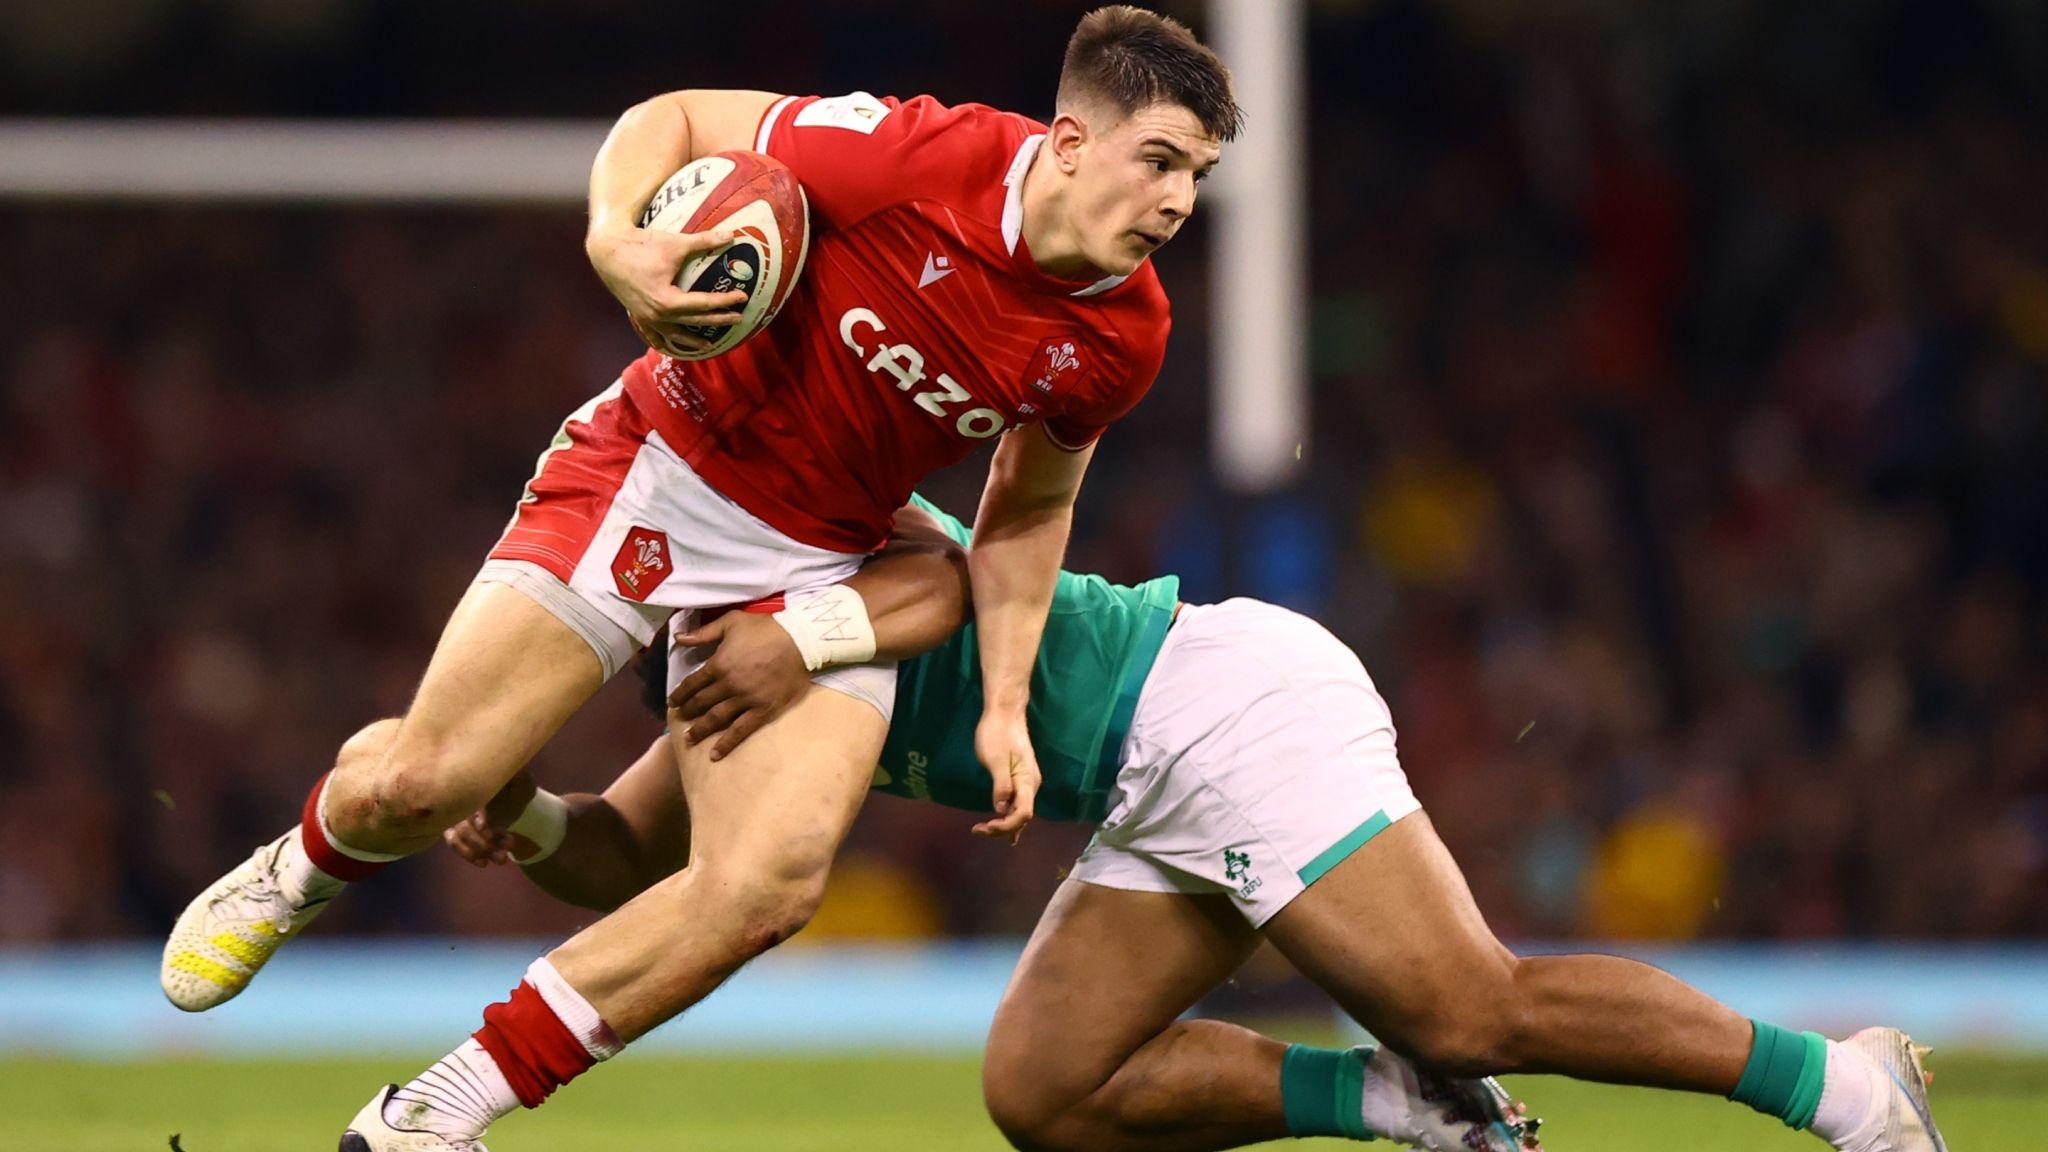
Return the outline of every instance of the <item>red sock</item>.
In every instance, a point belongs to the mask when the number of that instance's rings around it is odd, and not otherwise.
[[[321,871],[338,880],[352,882],[365,879],[388,867],[397,857],[382,859],[364,859],[341,848],[326,826],[321,814],[321,800],[331,774],[322,776],[310,792],[303,808],[301,820],[302,846],[307,858]]]
[[[594,1010],[544,959],[537,960],[506,1001],[490,1005],[484,1012],[485,1025],[472,1036],[492,1058],[523,1105],[531,1109],[544,1101],[555,1089],[621,1049],[622,1044]]]

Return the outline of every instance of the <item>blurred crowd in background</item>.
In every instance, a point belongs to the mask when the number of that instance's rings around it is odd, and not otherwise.
[[[1300,484],[1257,499],[1218,490],[1207,469],[1208,263],[1201,220],[1158,258],[1179,322],[1154,394],[1106,439],[1085,493],[1069,566],[1131,580],[1177,570],[1191,600],[1255,594],[1311,612],[1357,649],[1392,703],[1408,772],[1499,931],[1512,937],[1992,937],[2048,934],[2048,222],[2034,198],[2048,183],[2048,19],[2035,5],[1969,0],[1534,5],[1388,2],[1312,4],[1310,170],[1255,179],[1311,183],[1315,423]],[[493,540],[554,425],[636,354],[637,343],[583,259],[576,211],[13,203],[0,215],[0,942],[152,934],[230,861],[281,829],[354,727],[402,710],[439,626]],[[1043,115],[1076,3],[752,5],[771,38],[720,35],[715,55],[624,3],[495,5],[492,24],[461,20],[457,3],[156,4],[101,2],[102,37],[66,37],[58,6],[9,6],[0,114],[610,116],[649,93],[684,85],[939,94]],[[970,838],[967,815],[879,797],[861,819],[814,937],[1021,933],[1086,835],[1040,824],[1015,848]],[[322,932],[559,932],[588,917],[438,850],[335,909]],[[600,786],[659,734],[628,675],[580,715],[535,765],[557,791]],[[981,466],[966,463],[929,488],[968,516]]]

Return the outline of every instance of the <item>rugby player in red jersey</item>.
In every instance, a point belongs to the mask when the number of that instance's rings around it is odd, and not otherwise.
[[[921,477],[998,436],[971,557],[987,697],[974,742],[999,797],[990,835],[1015,834],[1032,816],[1038,774],[1025,723],[1028,682],[1082,476],[1101,431],[1137,403],[1158,369],[1168,328],[1167,300],[1146,258],[1187,221],[1200,181],[1240,122],[1226,69],[1184,26],[1142,10],[1116,6],[1085,16],[1068,46],[1051,125],[987,108],[851,95],[826,99],[737,91],[682,91],[647,101],[622,116],[593,164],[587,253],[642,335],[734,320],[738,297],[678,292],[672,282],[686,258],[725,237],[658,235],[633,224],[652,191],[682,163],[721,151],[754,147],[786,163],[806,188],[815,222],[807,273],[774,326],[723,357],[688,363],[650,354],[565,423],[523,494],[514,520],[451,617],[395,738],[376,761],[338,766],[309,793],[300,823],[196,897],[173,928],[160,974],[167,996],[182,1009],[206,1010],[233,996],[344,887],[425,846],[488,799],[672,615],[789,591],[825,659],[873,649],[859,595],[844,586]],[[713,771],[701,750],[678,757],[696,840],[694,864],[541,959],[470,1044],[475,1067],[529,1103],[709,992],[739,965],[802,927],[815,906],[831,859],[865,792],[892,700],[886,667],[842,671]]]

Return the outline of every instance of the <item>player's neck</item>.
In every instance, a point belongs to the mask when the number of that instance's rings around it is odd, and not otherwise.
[[[1078,232],[1071,226],[1059,175],[1047,150],[1041,147],[1024,175],[1021,194],[1023,239],[1034,263],[1048,275],[1065,279],[1082,280],[1098,279],[1106,274],[1083,255]]]

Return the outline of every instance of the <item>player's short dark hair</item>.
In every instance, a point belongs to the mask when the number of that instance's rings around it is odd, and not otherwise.
[[[1111,104],[1127,115],[1153,103],[1164,102],[1188,108],[1211,136],[1228,142],[1242,128],[1243,114],[1234,100],[1230,73],[1216,53],[1201,43],[1187,26],[1171,18],[1129,5],[1115,5],[1092,10],[1081,19],[1067,45],[1057,96],[1058,107],[1066,109],[1077,103],[1100,101]]]

